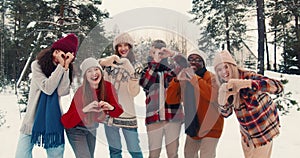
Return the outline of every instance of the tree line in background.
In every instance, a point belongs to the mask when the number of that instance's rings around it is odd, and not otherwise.
[[[300,33],[299,26],[300,4],[300,0],[248,0],[193,0],[192,10],[188,12],[193,15],[192,22],[196,23],[204,30],[199,41],[199,49],[214,51],[221,47],[230,51],[235,57],[239,52],[244,43],[247,43],[248,35],[247,20],[256,17],[257,21],[257,35],[258,39],[257,43],[258,47],[257,54],[258,61],[257,68],[259,73],[264,74],[264,69],[271,70],[270,53],[274,54],[274,61],[272,70],[292,74],[300,74]],[[276,54],[281,54],[283,60],[279,63],[276,62],[278,58]],[[272,44],[274,52],[269,52],[268,44]],[[266,64],[264,64],[265,58],[266,55]],[[270,26],[267,31],[266,26]],[[272,37],[272,39],[268,39],[267,37]]]
[[[72,32],[76,33],[79,37],[82,46],[79,51],[77,58],[74,65],[79,65],[80,62],[87,57],[93,56],[98,58],[113,54],[112,41],[114,36],[118,34],[118,29],[111,33],[106,32],[103,23],[106,18],[109,18],[109,12],[99,9],[102,2],[101,0],[87,0],[83,2],[78,0],[2,0],[0,3],[1,16],[0,25],[0,53],[0,87],[2,88],[6,85],[11,85],[22,84],[21,91],[27,96],[30,68],[26,69],[22,72],[27,63],[31,63],[38,52],[65,34]],[[252,31],[247,28],[247,20],[253,18],[257,18],[257,35],[258,39],[257,43],[258,47],[257,53],[257,57],[249,56],[244,60],[240,64],[257,69],[259,73],[264,74],[264,69],[285,73],[296,74],[300,74],[300,39],[299,24],[300,0],[258,0],[192,0],[192,8],[189,12],[193,17],[190,21],[197,24],[201,30],[205,30],[199,35],[198,48],[208,54],[208,58],[212,59],[216,50],[223,49],[227,49],[237,58],[243,47],[247,47],[248,37],[247,31]],[[145,60],[145,56],[142,52],[146,52],[150,49],[151,39],[143,39],[135,44],[135,52],[139,61]],[[274,53],[273,65],[270,64],[268,43],[274,45]],[[184,52],[184,48],[179,48],[180,41],[170,41],[171,47]],[[277,54],[281,54],[283,60],[277,64]],[[26,96],[19,100],[20,104],[27,103]],[[89,35],[91,31],[98,34]],[[21,77],[23,82],[18,83]],[[267,39],[267,37],[272,37],[272,39]],[[266,55],[266,65],[264,63]]]
[[[1,55],[0,60],[1,68],[0,72],[1,78],[1,85],[13,84],[17,82],[28,59],[32,61],[40,50],[48,46],[63,35],[71,32],[76,33],[79,37],[80,41],[88,37],[88,34],[91,29],[98,29],[100,34],[104,32],[103,26],[101,25],[104,19],[109,17],[109,13],[98,9],[98,6],[102,4],[100,0],[77,1],[63,0],[3,0],[1,2],[1,28],[0,26],[1,34]],[[27,71],[24,76],[24,80],[26,81],[30,71]],[[87,50],[88,52],[93,50]]]

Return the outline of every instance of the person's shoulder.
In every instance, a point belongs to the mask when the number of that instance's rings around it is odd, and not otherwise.
[[[112,83],[106,80],[104,80],[104,83],[105,87],[112,87],[114,85]]]
[[[39,65],[38,64],[38,60],[34,60],[31,64],[33,66]]]
[[[38,62],[38,60],[34,60],[31,64],[31,68],[34,69],[41,67],[40,66]]]
[[[215,74],[212,72],[208,70],[207,70],[204,75],[207,75],[211,77],[215,77]]]

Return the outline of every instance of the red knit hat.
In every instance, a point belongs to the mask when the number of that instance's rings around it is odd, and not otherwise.
[[[52,44],[52,48],[55,49],[61,50],[66,53],[69,52],[74,52],[74,56],[76,56],[76,54],[78,47],[78,39],[76,35],[72,33],[70,34],[69,34],[65,37],[62,38],[58,40]]]

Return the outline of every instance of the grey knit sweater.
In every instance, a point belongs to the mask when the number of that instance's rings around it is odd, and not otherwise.
[[[37,60],[35,60],[31,65],[32,74],[32,78],[30,86],[29,96],[26,113],[21,126],[20,132],[24,134],[31,135],[33,125],[36,113],[37,107],[37,105],[41,91],[42,91],[46,94],[50,95],[51,94],[57,89],[59,100],[61,96],[63,96],[69,94],[70,86],[69,74],[69,70],[66,70],[59,64],[56,68],[48,78],[45,75],[42,71],[40,65],[39,65]]]

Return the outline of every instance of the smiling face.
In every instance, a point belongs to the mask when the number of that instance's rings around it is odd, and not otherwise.
[[[221,80],[225,82],[228,82],[229,80],[229,79],[233,78],[233,71],[228,63],[222,63],[218,65],[217,65],[215,69],[216,73]]]
[[[117,45],[117,50],[121,57],[127,57],[128,54],[130,50],[130,45],[127,43],[122,43]]]
[[[97,89],[100,81],[101,81],[102,77],[102,73],[99,67],[91,67],[87,69],[85,73],[85,76],[88,82],[92,88]]]
[[[204,64],[203,58],[200,56],[196,54],[192,54],[188,56],[188,60],[191,66],[191,68],[195,69],[193,70],[195,71],[200,70],[205,67]]]

